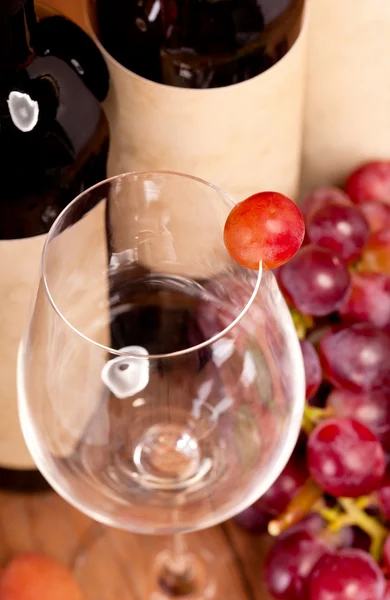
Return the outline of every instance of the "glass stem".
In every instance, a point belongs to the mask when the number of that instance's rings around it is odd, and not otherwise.
[[[177,597],[189,595],[196,588],[196,575],[194,571],[192,559],[191,555],[187,551],[187,546],[183,534],[177,534],[173,536],[172,545],[172,550],[166,554],[165,558],[161,566],[159,576],[159,584],[162,589],[169,596]]]
[[[187,545],[184,538],[184,534],[181,533],[173,535],[172,546],[172,560],[173,564],[176,564],[179,568],[189,562],[189,559],[187,551]]]

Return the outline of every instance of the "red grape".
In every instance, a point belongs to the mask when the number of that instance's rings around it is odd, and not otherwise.
[[[319,345],[319,354],[324,374],[335,386],[347,389],[354,392],[364,392],[376,389],[390,388],[390,336],[384,332],[367,323],[358,323],[345,328],[330,332],[323,337]]]
[[[370,536],[357,526],[351,526],[349,527],[343,527],[338,531],[336,535],[339,541],[338,547],[349,548],[358,548],[368,552],[370,548],[371,542]]]
[[[390,327],[390,276],[379,273],[361,272],[354,272],[351,278],[351,290],[345,301],[339,309],[339,313],[345,321],[356,322],[367,322],[371,323],[377,327],[386,329]]]
[[[382,600],[390,600],[390,582],[387,582],[385,593]]]
[[[326,554],[318,561],[313,570],[310,580],[310,600],[382,600],[385,589],[385,579],[378,565],[368,553],[361,550],[351,549],[345,549],[333,554]]]
[[[302,201],[300,206],[306,222],[308,224],[314,214],[323,207],[332,204],[352,206],[352,202],[344,191],[336,187],[325,187],[321,188],[318,188],[306,196]]]
[[[285,196],[276,192],[263,192],[254,195],[239,203],[232,209],[225,224],[224,233],[224,239],[227,250],[233,259],[240,265],[250,269],[258,269],[260,261],[263,261],[264,267],[272,269],[288,261],[299,249],[303,241],[305,230],[304,221],[299,209],[295,203]]]
[[[381,489],[377,490],[377,495],[381,509],[386,518],[390,520],[390,479],[388,475],[384,479]]]
[[[386,228],[382,228],[371,235],[363,251],[360,266],[361,270],[383,273],[389,275],[390,275],[390,229]]]
[[[327,407],[332,407],[335,416],[340,417],[353,418],[359,421],[368,427],[376,436],[386,450],[390,450],[390,392],[381,392],[381,391],[358,394],[342,390],[334,389],[329,395],[327,399]]]
[[[234,518],[235,522],[241,527],[250,533],[257,534],[266,532],[268,523],[272,517],[262,509],[259,502],[255,502],[254,504],[250,506],[245,510],[238,514]]]
[[[312,217],[307,226],[307,234],[308,238],[312,243],[330,250],[341,256],[342,259],[349,262],[355,259],[359,256],[369,237],[370,232],[368,223],[363,215],[358,208],[351,206],[335,205],[329,204],[317,211]]]
[[[310,244],[302,248],[298,254],[289,262],[281,267],[279,275],[280,286],[287,299],[299,312],[314,316],[324,316],[337,310],[343,302],[350,289],[350,276],[347,268],[340,258],[327,249],[318,247]]]
[[[382,554],[383,562],[387,570],[390,571],[390,534],[386,539],[383,547]]]
[[[294,452],[285,468],[274,483],[264,495],[250,507],[236,516],[236,522],[245,529],[255,533],[262,532],[265,528],[271,518],[277,516],[282,513],[297,492],[305,482],[309,476],[303,458]]]
[[[352,201],[358,204],[372,200],[382,202],[386,204],[390,204],[390,161],[379,160],[366,163],[351,173],[345,184],[345,189]]]
[[[307,447],[307,458],[309,471],[314,481],[326,492],[334,496],[355,497],[368,494],[378,488],[385,472],[385,459],[382,447],[374,433],[360,422],[351,419],[339,418],[324,421],[318,425],[309,436]]]
[[[275,543],[267,557],[265,564],[265,579],[269,591],[273,596],[279,600],[302,600],[305,596],[307,581],[314,566],[327,550],[326,546],[318,539],[306,531],[295,531],[289,535],[285,535]]]
[[[264,495],[259,500],[263,509],[273,516],[277,516],[282,513],[297,492],[303,485],[309,476],[305,463],[304,458],[295,452],[291,457],[285,468],[274,483]]]
[[[281,533],[278,537],[279,540],[281,540],[285,537],[299,531],[303,531],[313,536],[317,535],[326,528],[326,523],[324,519],[317,513],[311,512],[302,519],[295,524],[288,528],[286,531]]]
[[[321,383],[322,377],[322,371],[319,359],[315,349],[311,342],[305,339],[306,340],[300,340],[300,344],[304,363],[306,387],[306,399],[310,399],[317,391]]]
[[[372,202],[365,202],[359,205],[361,211],[365,217],[369,225],[371,232],[374,232],[380,229],[385,228],[390,228],[390,206],[387,205],[380,202],[370,201]]]

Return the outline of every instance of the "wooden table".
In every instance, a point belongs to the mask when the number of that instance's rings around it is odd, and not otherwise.
[[[153,558],[160,549],[169,544],[169,539],[134,535],[100,526],[73,508],[52,492],[31,495],[15,494],[0,492],[0,567],[15,553],[28,550],[42,551],[58,559],[72,568],[86,592],[87,600],[144,600],[148,577]],[[238,529],[233,523],[229,522],[218,527],[188,536],[189,546],[196,551],[203,547],[212,554],[213,570],[219,582],[218,600],[268,600],[261,578],[262,557],[269,543],[266,538],[250,536]],[[84,27],[82,0],[45,0]]]
[[[17,552],[34,550],[45,552],[61,561],[72,569],[85,591],[87,600],[146,600],[151,565],[157,552],[169,544],[169,538],[135,535],[101,526],[76,510],[52,492],[28,495],[0,492],[0,566]],[[218,580],[218,600],[268,600],[261,579],[262,557],[269,543],[265,537],[251,536],[242,531],[231,521],[217,527],[187,536],[189,546],[196,552],[202,548],[210,552],[213,572]]]

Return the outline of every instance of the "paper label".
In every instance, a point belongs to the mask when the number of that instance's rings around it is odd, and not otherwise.
[[[119,64],[99,45],[106,59],[110,73],[110,92],[104,105],[110,126],[110,148],[108,166],[109,176],[133,170],[169,169],[200,177],[218,186],[238,200],[260,190],[273,189],[294,196],[297,192],[299,180],[301,148],[306,51],[306,26],[304,25],[298,39],[283,58],[267,71],[247,81],[226,87],[210,89],[185,89],[162,85],[139,77]]]
[[[390,2],[382,0],[312,0],[308,2],[309,22],[308,70],[307,93],[305,111],[304,148],[302,194],[320,185],[342,184],[350,171],[366,160],[390,157],[390,68],[388,58],[390,54]]]

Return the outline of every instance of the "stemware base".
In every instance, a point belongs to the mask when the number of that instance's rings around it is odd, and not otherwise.
[[[168,600],[174,598],[180,598],[183,600],[211,600],[216,598],[217,591],[216,582],[210,572],[210,568],[212,565],[210,553],[201,550],[197,555],[190,552],[181,555],[177,557],[172,550],[167,550],[158,554],[155,560],[152,579],[152,589],[149,595],[151,600]]]

